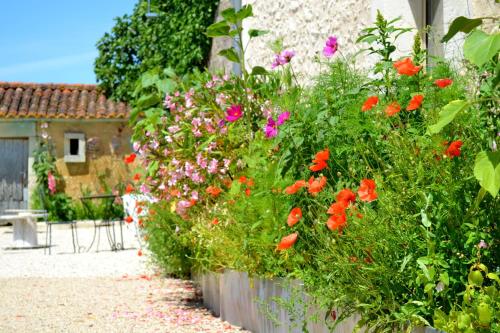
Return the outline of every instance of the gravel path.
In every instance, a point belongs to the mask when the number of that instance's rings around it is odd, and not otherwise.
[[[137,244],[131,230],[124,229],[124,242],[128,250],[116,252],[109,251],[109,245],[101,240],[100,252],[96,252],[94,247],[87,253],[72,254],[71,231],[62,225],[53,231],[53,255],[43,255],[43,249],[29,250],[3,250],[10,244],[12,237],[12,227],[0,227],[0,333],[49,332],[124,332],[243,332],[242,330],[214,317],[202,307],[198,295],[191,282],[174,279],[163,278],[154,273],[154,266],[148,265],[147,250],[143,256],[137,256]],[[80,244],[89,245],[92,238],[93,229],[83,224],[79,229]],[[45,240],[45,232],[39,232],[39,241]],[[40,225],[39,230],[45,229]]]

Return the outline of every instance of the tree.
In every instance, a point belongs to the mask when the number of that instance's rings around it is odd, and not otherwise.
[[[215,13],[219,0],[151,0],[151,11],[157,13],[157,17],[147,18],[147,0],[140,0],[136,5],[132,15],[126,15],[116,18],[116,23],[111,32],[105,34],[96,44],[100,55],[95,59],[94,69],[98,83],[105,94],[114,99],[126,101],[130,101],[137,80],[141,74],[151,69],[171,67],[178,74],[184,74],[195,68],[204,68],[207,64],[211,41],[205,34],[206,28],[214,21]]]

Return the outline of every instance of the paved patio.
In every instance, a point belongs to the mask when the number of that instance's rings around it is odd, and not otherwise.
[[[124,242],[126,251],[111,252],[103,230],[98,253],[95,246],[88,252],[73,254],[70,228],[66,225],[53,227],[53,242],[52,255],[44,255],[44,249],[16,250],[4,250],[12,241],[12,227],[0,226],[0,333],[27,332],[140,332],[241,332],[241,330],[212,316],[199,302],[199,296],[190,282],[160,277],[151,264],[146,249],[143,256],[137,256],[138,245],[132,229],[124,228]],[[79,223],[78,232],[80,245],[86,247],[90,245],[93,234],[93,225],[88,223]],[[45,225],[41,223],[38,227],[38,237],[41,244],[45,243]]]

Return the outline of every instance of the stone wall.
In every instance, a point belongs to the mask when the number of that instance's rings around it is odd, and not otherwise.
[[[101,185],[102,180],[111,187],[130,178],[132,171],[123,161],[124,156],[131,153],[131,145],[130,141],[131,131],[125,122],[85,121],[76,121],[72,122],[49,122],[47,131],[55,148],[56,166],[64,181],[64,192],[74,198],[81,197],[81,189],[87,189],[93,194],[107,192]],[[86,142],[86,163],[68,163],[64,161],[64,136],[66,132],[75,133],[84,133]],[[37,127],[40,136],[40,123]]]
[[[340,57],[350,57],[366,46],[355,43],[360,31],[373,23],[378,9],[389,19],[399,17],[403,18],[397,25],[414,28],[414,32],[405,34],[398,40],[396,56],[406,54],[411,50],[414,34],[423,29],[426,24],[426,0],[276,0],[272,1],[260,0],[242,0],[242,5],[252,4],[255,16],[245,22],[244,29],[253,28],[269,30],[269,34],[252,40],[246,55],[248,68],[258,65],[269,68],[273,60],[273,53],[267,45],[282,36],[286,48],[296,51],[296,56],[293,60],[293,67],[306,82],[319,72],[320,66],[315,60],[316,55],[320,56],[326,39],[330,35],[337,35],[339,42]],[[435,10],[433,22],[435,26],[431,35],[431,43],[430,48],[435,54],[444,56],[449,59],[460,58],[463,36],[457,36],[449,44],[443,45],[438,42],[453,19],[461,15],[471,17],[500,14],[500,4],[495,4],[495,0],[433,0]],[[373,64],[374,59],[364,55],[360,55],[357,63],[366,68]],[[231,66],[219,59],[211,62],[211,69],[222,68],[228,70]],[[230,0],[223,0],[220,5],[225,9],[229,4]],[[214,46],[220,48],[221,42],[216,40]]]

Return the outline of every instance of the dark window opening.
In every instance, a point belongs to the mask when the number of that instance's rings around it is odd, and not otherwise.
[[[79,139],[69,139],[69,148],[70,155],[79,155]]]

